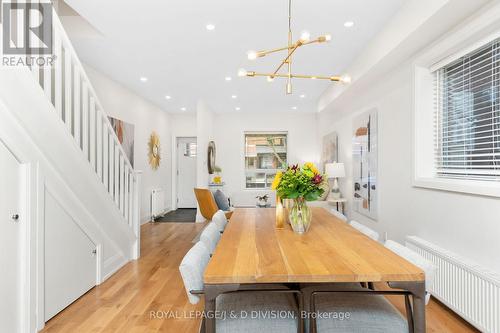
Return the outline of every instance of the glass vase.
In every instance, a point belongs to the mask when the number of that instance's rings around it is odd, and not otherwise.
[[[292,228],[296,233],[301,234],[307,232],[311,224],[312,218],[312,213],[311,209],[307,205],[307,201],[303,198],[294,199],[293,205],[289,212],[289,218]]]

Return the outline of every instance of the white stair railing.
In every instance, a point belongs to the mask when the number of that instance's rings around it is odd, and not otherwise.
[[[38,67],[32,65],[31,70],[35,79],[40,85],[48,98],[55,108],[58,116],[63,121],[74,140],[88,161],[97,178],[103,185],[109,194],[134,233],[139,237],[140,215],[139,195],[140,191],[140,172],[135,172],[109,120],[105,113],[77,55],[55,11],[53,9],[53,26],[52,33],[55,62],[52,66]]]

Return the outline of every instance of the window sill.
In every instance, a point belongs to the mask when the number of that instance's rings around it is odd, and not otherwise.
[[[416,178],[413,183],[414,187],[424,188],[438,190],[453,192],[456,192],[473,195],[477,195],[495,197],[500,197],[500,182],[475,181],[467,180],[446,179],[438,178]]]

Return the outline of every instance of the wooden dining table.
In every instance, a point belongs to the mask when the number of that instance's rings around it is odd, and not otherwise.
[[[218,295],[228,292],[236,291],[245,286],[264,284],[285,284],[312,283],[316,284],[354,282],[387,282],[391,288],[408,291],[412,296],[413,304],[411,308],[413,315],[414,333],[425,333],[425,276],[422,270],[334,216],[324,208],[312,207],[312,223],[309,231],[303,234],[295,234],[288,223],[281,229],[275,229],[275,208],[236,208],[212,256],[204,274],[205,309],[206,313],[215,311],[215,301]],[[210,333],[215,332],[215,319],[207,316],[204,329]]]

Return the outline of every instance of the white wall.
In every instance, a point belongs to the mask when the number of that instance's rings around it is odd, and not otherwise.
[[[213,140],[213,128],[215,115],[206,103],[199,101],[197,105],[197,176],[197,186],[205,189],[208,185],[209,178],[208,169],[207,156],[208,143]]]
[[[172,140],[171,131],[172,125],[171,116],[166,112],[112,80],[96,70],[88,66],[84,66],[88,76],[93,85],[106,114],[135,125],[134,169],[143,171],[142,180],[141,220],[143,224],[150,220],[150,197],[152,189],[161,188],[165,191],[165,208],[170,209],[172,180],[171,173],[171,162]],[[148,143],[150,135],[154,131],[159,135],[161,144],[161,160],[160,167],[156,170],[152,170],[148,162]]]
[[[498,239],[500,232],[500,202],[497,198],[418,188],[412,186],[413,175],[412,170],[413,145],[412,138],[413,81],[412,59],[408,59],[389,72],[383,73],[380,80],[369,85],[353,85],[348,93],[333,100],[320,114],[318,123],[320,136],[335,130],[339,133],[339,160],[346,164],[347,178],[340,181],[341,189],[347,198],[351,199],[353,194],[351,141],[352,137],[352,120],[359,113],[374,107],[378,108],[379,144],[379,185],[379,218],[376,222],[352,212],[351,217],[382,233],[387,232],[388,238],[403,242],[406,235],[416,235],[495,271],[500,273],[500,262],[497,255],[500,251],[500,243]]]
[[[273,203],[275,194],[270,190],[245,190],[244,161],[244,131],[288,131],[288,163],[302,163],[308,161],[318,163],[320,152],[317,135],[316,113],[289,112],[291,113],[222,113],[214,115],[214,139],[216,143],[217,151],[216,164],[221,167],[223,180],[226,184],[226,191],[230,196],[234,205],[255,205],[256,201],[255,196],[264,193],[272,193]]]

